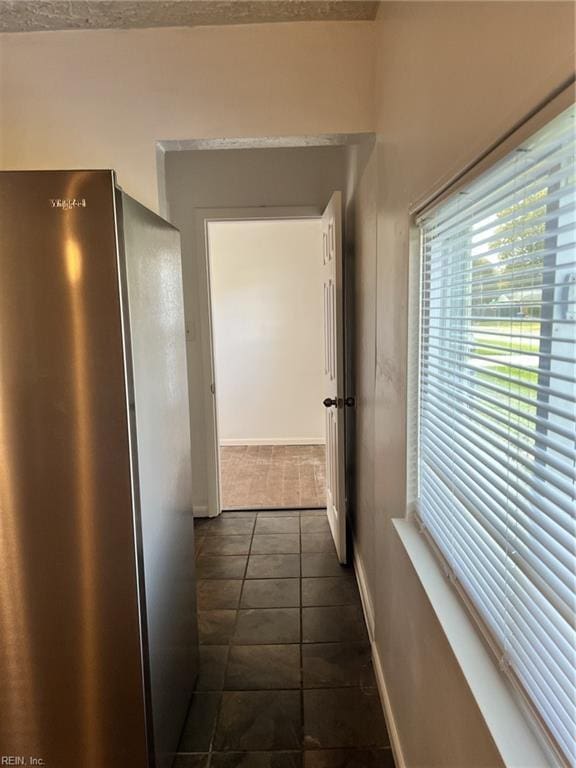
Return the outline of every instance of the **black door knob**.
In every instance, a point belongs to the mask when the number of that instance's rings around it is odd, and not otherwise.
[[[335,399],[329,398],[325,398],[323,401],[323,405],[327,408],[334,406],[337,406],[337,400]]]

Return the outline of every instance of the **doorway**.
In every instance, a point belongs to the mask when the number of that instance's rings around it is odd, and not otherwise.
[[[215,404],[220,509],[314,509],[326,506],[325,412],[322,404],[323,384],[322,227],[318,216],[284,216],[280,218],[210,219],[205,222],[207,267],[210,302],[212,361]]]

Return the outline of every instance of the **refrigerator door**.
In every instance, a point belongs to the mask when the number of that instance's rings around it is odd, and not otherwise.
[[[129,384],[131,410],[135,493],[146,618],[145,656],[148,660],[148,695],[157,768],[166,768],[171,765],[190,702],[198,666],[198,646],[196,616],[188,385],[179,233],[172,226],[126,195],[118,192],[118,209],[124,237],[120,260],[128,360],[133,379]]]
[[[114,208],[113,174],[109,172],[0,172],[0,756],[42,760],[44,768],[119,768],[148,766],[137,578],[132,508],[130,452]]]

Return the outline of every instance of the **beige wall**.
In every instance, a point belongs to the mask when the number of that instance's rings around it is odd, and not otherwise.
[[[156,141],[222,137],[251,137],[343,133],[370,130],[374,123],[374,24],[369,22],[314,22],[203,28],[10,34],[0,35],[0,169],[24,169],[107,167],[117,169],[119,182],[127,192],[152,208],[157,208]],[[182,231],[188,335],[195,508],[203,512],[207,509],[206,464],[206,415],[201,393],[205,385],[198,329],[208,316],[195,257],[195,206],[323,205],[343,177],[342,147],[261,150],[166,153],[166,168],[173,184],[168,193],[172,219]]]
[[[500,766],[501,761],[424,592],[390,522],[405,513],[406,308],[409,223],[408,208],[439,182],[464,166],[570,75],[574,65],[574,5],[553,3],[467,3],[384,3],[378,19],[376,93],[378,141],[356,191],[358,387],[360,408],[357,458],[359,470],[355,528],[375,612],[376,641],[407,766],[464,768]]]
[[[216,27],[118,31],[77,31],[0,35],[0,167],[11,169],[97,167],[114,167],[125,190],[153,208],[157,203],[155,144],[156,140],[330,133],[371,130],[373,123],[373,22],[318,22]]]

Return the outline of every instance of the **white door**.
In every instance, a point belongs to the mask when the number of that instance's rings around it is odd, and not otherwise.
[[[323,240],[324,337],[324,404],[326,411],[326,470],[327,510],[329,522],[340,562],[345,563],[347,559],[345,491],[345,462],[344,409],[345,405],[344,380],[344,311],[343,278],[342,217],[342,192],[334,192],[322,216]]]

